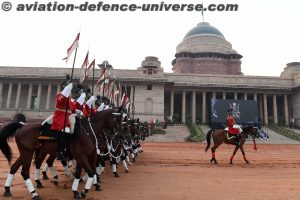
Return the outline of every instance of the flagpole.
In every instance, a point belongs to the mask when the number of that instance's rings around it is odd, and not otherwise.
[[[67,118],[67,113],[69,105],[69,101],[70,97],[69,95],[67,102],[66,103],[65,115],[64,120],[64,127],[63,132],[65,133],[66,124]],[[73,76],[75,64],[77,52],[77,48],[76,48],[74,57],[72,69],[71,74],[70,82],[72,83],[73,79]]]
[[[134,118],[134,114],[135,108],[134,110],[135,107],[134,106],[135,92],[135,86],[133,86],[133,97],[132,110],[133,120]]]
[[[102,94],[103,92],[103,99],[104,97],[105,84],[106,78],[106,71],[105,71],[104,75],[104,79],[103,90]],[[104,61],[104,69],[102,70],[107,70],[106,69],[106,61]]]

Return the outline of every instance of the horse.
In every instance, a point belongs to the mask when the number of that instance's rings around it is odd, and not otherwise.
[[[254,148],[256,149],[255,141],[255,137],[258,137],[258,128],[253,126],[248,126],[243,128],[243,133],[242,131],[239,145],[237,145],[236,144],[236,140],[235,137],[233,137],[229,138],[228,132],[224,130],[209,130],[206,136],[207,145],[205,149],[205,153],[208,150],[211,144],[211,138],[212,136],[214,142],[214,146],[212,148],[211,146],[212,157],[210,160],[211,164],[213,161],[216,165],[218,163],[215,157],[215,152],[218,147],[223,143],[227,144],[236,145],[235,149],[234,150],[232,155],[230,159],[230,164],[233,164],[233,159],[238,149],[240,149],[243,155],[243,159],[247,164],[251,163],[247,160],[243,146],[248,135],[252,135],[253,136]]]
[[[10,188],[14,175],[20,166],[22,166],[21,174],[26,184],[28,190],[32,195],[32,200],[39,200],[41,199],[36,192],[30,179],[29,171],[34,152],[39,145],[39,141],[38,139],[42,130],[42,126],[40,123],[36,123],[25,125],[19,122],[13,122],[3,127],[0,133],[0,149],[10,163],[12,159],[12,153],[7,141],[8,138],[14,136],[20,153],[19,157],[11,167],[10,171],[5,184],[5,191],[4,196],[8,197],[11,196]],[[87,193],[89,186],[93,181],[94,177],[94,165],[87,161],[87,156],[93,161],[93,156],[96,156],[96,145],[86,145],[95,143],[94,135],[90,132],[99,131],[103,128],[103,124],[111,128],[115,126],[115,121],[112,110],[108,110],[104,112],[96,114],[90,118],[91,125],[82,119],[78,121],[83,126],[79,126],[76,122],[75,128],[75,132],[80,132],[80,136],[72,139],[70,149],[77,162],[76,180],[80,174],[81,168],[84,168],[88,172],[89,176],[88,185],[82,194],[83,196]],[[76,184],[72,187],[75,199],[80,199],[80,195],[77,191]],[[53,142],[46,142],[45,140],[44,144],[49,143],[46,145],[53,145]],[[82,129],[87,130],[84,135],[82,133]],[[102,121],[102,123],[98,122]]]

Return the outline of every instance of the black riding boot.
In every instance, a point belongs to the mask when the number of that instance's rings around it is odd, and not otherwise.
[[[59,137],[59,141],[58,146],[59,144],[58,149],[58,160],[65,160],[64,156],[66,145],[66,141],[67,143],[66,138],[66,134],[62,132],[60,134],[62,135]]]
[[[236,146],[237,148],[240,144],[240,137],[241,139],[240,133],[236,135]]]

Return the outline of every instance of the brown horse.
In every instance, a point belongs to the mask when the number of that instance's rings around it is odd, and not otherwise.
[[[215,157],[215,152],[218,147],[223,143],[227,144],[236,145],[236,139],[235,137],[231,137],[231,139],[228,135],[228,132],[224,130],[209,130],[206,137],[207,143],[205,150],[206,153],[211,144],[211,135],[214,141],[214,145],[215,146],[211,147],[212,157],[210,160],[211,164],[213,162],[217,165],[217,161]],[[254,144],[255,146],[255,137],[258,137],[258,128],[253,126],[249,126],[244,128],[243,129],[243,133],[242,131],[240,141],[238,146],[236,146],[230,159],[230,164],[233,164],[233,159],[238,149],[240,149],[243,155],[244,161],[249,165],[249,161],[247,160],[243,146],[248,135],[252,135]],[[254,148],[256,149],[256,145]]]
[[[21,174],[31,195],[33,200],[40,200],[39,196],[36,192],[30,179],[29,171],[34,152],[38,148],[40,144],[38,139],[40,135],[42,127],[41,123],[34,123],[23,126],[23,124],[18,122],[13,122],[2,128],[0,135],[0,149],[10,163],[12,159],[12,153],[7,141],[8,138],[14,136],[20,153],[19,157],[11,167],[10,173],[7,178],[5,185],[5,191],[4,196],[11,196],[10,188],[14,174],[15,174],[20,166],[22,166]],[[91,125],[84,119],[77,120],[74,136],[79,135],[72,138],[70,147],[71,153],[77,161],[76,176],[74,180],[79,180],[81,168],[84,168],[89,174],[88,184],[82,194],[83,196],[86,194],[92,183],[97,184],[93,181],[95,172],[96,164],[94,164],[96,161],[96,141],[93,133],[101,130],[105,126],[112,128],[114,127],[117,120],[115,118],[112,110],[107,110],[107,111],[96,114],[90,118]],[[52,149],[51,152],[56,149],[57,153],[57,144],[52,141],[44,141],[43,145],[45,145],[42,149]],[[77,191],[78,183],[73,184],[72,190],[73,190],[75,199],[80,199],[81,195]]]

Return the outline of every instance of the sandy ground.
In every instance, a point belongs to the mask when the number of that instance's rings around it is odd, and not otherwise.
[[[176,200],[192,199],[221,200],[247,199],[252,200],[256,199],[273,200],[300,199],[300,145],[288,144],[264,144],[258,145],[258,151],[254,151],[251,143],[245,146],[248,159],[252,164],[245,164],[242,159],[241,153],[238,153],[234,161],[234,165],[229,165],[228,161],[234,146],[223,145],[218,149],[216,154],[219,164],[217,165],[209,163],[210,153],[204,153],[205,144],[189,143],[163,143],[145,142],[143,145],[144,153],[139,156],[137,161],[134,165],[130,167],[130,174],[125,174],[122,166],[119,167],[120,177],[116,178],[112,176],[110,167],[106,166],[106,172],[102,177],[102,192],[91,191],[86,199],[93,200],[103,200],[107,199],[114,200],[163,200],[167,199]],[[60,178],[61,182],[58,188],[49,181],[43,181],[45,188],[37,190],[40,195],[43,199],[51,200],[72,199],[71,189],[69,184],[67,189],[63,189],[67,181],[60,166],[59,168]],[[5,198],[0,195],[0,199],[31,199],[29,195],[19,172],[16,176],[11,190],[13,194],[13,198]],[[8,170],[8,165],[3,156],[0,154],[0,194],[4,191],[3,187]]]

